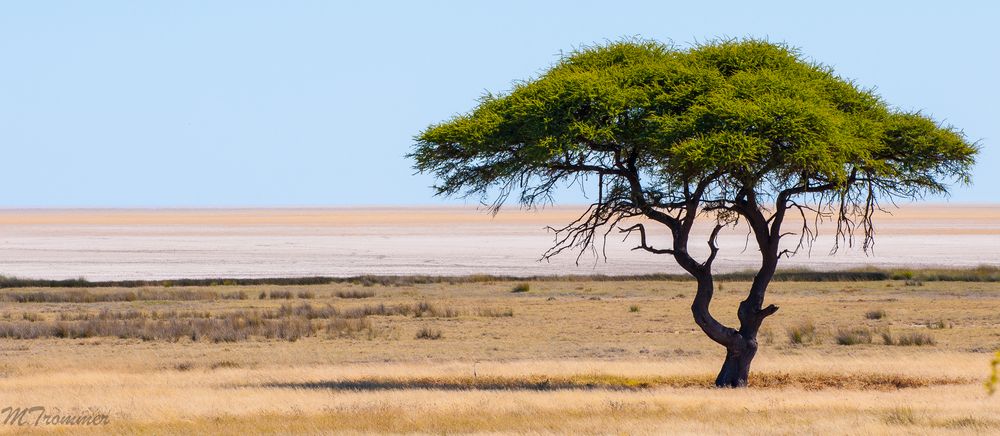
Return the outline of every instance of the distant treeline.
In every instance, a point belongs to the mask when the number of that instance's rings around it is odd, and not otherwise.
[[[448,276],[418,275],[367,275],[348,277],[245,278],[97,281],[82,279],[52,280],[34,279],[0,276],[0,288],[48,287],[55,288],[83,288],[106,287],[124,288],[190,286],[316,285],[336,283],[350,283],[368,286],[379,285],[384,286],[447,283],[474,283],[506,281],[689,281],[691,277],[685,274],[645,274],[640,275],[568,275],[511,276],[483,275]],[[805,269],[791,269],[778,271],[774,277],[775,281],[800,281],[813,282],[836,281],[875,281],[892,280],[993,282],[1000,281],[1000,266],[982,265],[974,268],[956,269],[940,268],[936,269],[878,268],[838,271],[817,271]],[[750,281],[754,276],[754,270],[716,274],[716,281]]]

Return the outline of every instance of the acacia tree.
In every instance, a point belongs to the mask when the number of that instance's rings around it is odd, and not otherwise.
[[[417,170],[437,176],[437,195],[480,195],[495,214],[512,196],[527,208],[551,203],[554,192],[568,184],[596,184],[596,199],[578,219],[555,231],[555,242],[544,259],[568,250],[596,249],[614,229],[634,236],[641,250],[672,257],[698,284],[691,309],[696,323],[709,338],[727,349],[716,386],[745,387],[761,323],[779,309],[763,302],[779,261],[813,242],[819,220],[836,221],[836,244],[862,239],[866,252],[874,239],[872,217],[887,202],[947,192],[948,182],[968,183],[978,148],[954,128],[943,126],[924,114],[893,109],[874,93],[836,75],[830,68],[806,60],[796,49],[759,40],[719,41],[681,49],[652,41],[625,40],[573,51],[536,79],[518,83],[504,95],[485,95],[471,112],[431,126],[419,134],[411,154]],[[716,240],[721,228],[745,223],[761,255],[760,266],[738,311],[739,328],[724,326],[708,310],[713,296],[713,263],[719,250]],[[707,258],[696,259],[689,252],[689,239],[697,217],[713,222]],[[669,245],[653,246],[653,236],[670,236]],[[793,231],[783,228],[791,216]]]

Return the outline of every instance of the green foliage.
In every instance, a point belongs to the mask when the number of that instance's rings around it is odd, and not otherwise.
[[[519,194],[521,202],[529,206],[546,200],[556,185],[577,180],[579,175],[601,173],[596,169],[632,165],[645,177],[648,195],[668,197],[709,174],[719,174],[712,189],[731,193],[746,185],[771,192],[791,187],[822,183],[832,192],[843,192],[856,182],[867,192],[908,198],[946,190],[947,181],[967,182],[978,148],[953,127],[942,126],[925,114],[893,109],[871,90],[863,89],[785,45],[752,39],[718,41],[681,49],[652,41],[627,40],[575,50],[538,78],[518,83],[508,93],[484,96],[473,111],[421,131],[411,154],[417,170],[436,175],[441,182],[435,187],[440,195],[497,194],[494,205],[498,207],[510,194]],[[606,189],[612,193],[625,188],[611,183]]]

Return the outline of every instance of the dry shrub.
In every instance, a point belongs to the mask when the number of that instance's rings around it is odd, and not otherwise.
[[[268,339],[278,339],[293,342],[302,337],[311,336],[316,332],[315,325],[308,320],[300,318],[289,318],[273,321],[269,321],[265,322],[261,335]]]
[[[22,320],[31,322],[35,322],[42,321],[43,318],[40,314],[31,312],[23,312],[21,316]]]
[[[337,318],[327,321],[325,328],[326,333],[335,337],[353,337],[360,332],[369,332],[369,339],[374,331],[370,320],[364,318],[356,319],[351,319]]]
[[[985,430],[1000,428],[1000,421],[978,418],[971,416],[946,419],[940,423],[939,427],[964,430],[968,432],[985,433]]]
[[[787,330],[788,337],[791,344],[802,345],[810,344],[816,342],[816,328],[812,321],[803,321],[799,323],[788,327]]]
[[[33,339],[53,336],[53,330],[50,323],[19,322],[15,323],[9,322],[4,322],[0,324],[0,337],[14,339]]]
[[[774,334],[772,328],[767,327],[760,330],[760,335],[763,343],[768,344],[774,344]]]
[[[230,360],[225,360],[221,361],[215,362],[208,367],[213,370],[218,369],[236,368],[240,368],[242,366],[238,363]]]
[[[347,291],[339,291],[335,294],[338,298],[349,299],[355,299],[370,298],[375,296],[375,292],[370,290],[351,290]]]
[[[914,346],[935,345],[935,340],[929,335],[917,332],[912,332],[900,336],[896,339],[894,345],[907,346]]]
[[[413,310],[413,317],[432,317],[451,318],[459,316],[459,312],[455,309],[450,307],[440,308],[427,302],[419,302],[414,305]]]
[[[450,307],[440,308],[428,302],[420,302],[415,304],[409,305],[404,304],[390,305],[381,304],[377,305],[368,305],[346,309],[343,313],[344,317],[351,318],[359,318],[367,316],[398,316],[429,317],[450,318],[459,316],[459,311]]]
[[[415,337],[417,339],[423,339],[436,340],[441,338],[442,334],[440,330],[434,329],[427,326],[424,326],[418,331]]]
[[[866,319],[873,320],[880,320],[886,317],[886,312],[882,309],[877,309],[875,310],[870,310],[865,313]]]
[[[887,424],[894,425],[913,425],[917,423],[917,420],[911,408],[909,407],[898,407],[888,411],[884,419]]]
[[[264,317],[271,319],[294,317],[300,317],[308,319],[327,319],[340,316],[339,310],[328,304],[323,307],[315,307],[308,303],[304,303],[297,306],[284,304],[275,312],[270,311],[264,312]]]
[[[286,290],[277,290],[275,291],[269,291],[269,299],[293,299],[293,292]]]
[[[529,292],[530,290],[530,284],[526,283],[521,283],[514,286],[511,291],[513,293],[518,293]]]
[[[481,307],[476,310],[476,314],[481,317],[513,317],[513,310],[510,308],[499,309],[487,307]]]
[[[350,308],[343,311],[344,318],[360,318],[370,316],[391,316],[398,315],[409,316],[413,311],[412,306],[406,305],[396,305],[388,306],[384,304],[377,305],[367,305],[359,307]]]
[[[930,329],[949,329],[953,327],[953,323],[943,320],[928,322],[925,325]]]
[[[835,335],[835,340],[838,345],[847,345],[870,344],[872,341],[872,332],[870,329],[861,327],[847,329],[843,328],[839,329]]]

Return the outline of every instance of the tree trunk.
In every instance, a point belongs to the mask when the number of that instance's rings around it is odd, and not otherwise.
[[[727,347],[726,357],[722,367],[716,379],[715,383],[717,387],[729,387],[734,388],[747,386],[750,366],[757,350],[757,343],[755,337],[745,338],[741,334],[737,345]]]
[[[717,387],[747,387],[750,366],[758,349],[757,334],[764,319],[779,310],[774,304],[761,309],[764,293],[774,271],[765,268],[755,279],[747,299],[740,303],[738,313],[740,324],[739,330],[722,325],[710,314],[709,307],[714,288],[711,273],[698,276],[698,289],[692,309],[695,321],[709,338],[726,347],[726,357],[715,383]]]

